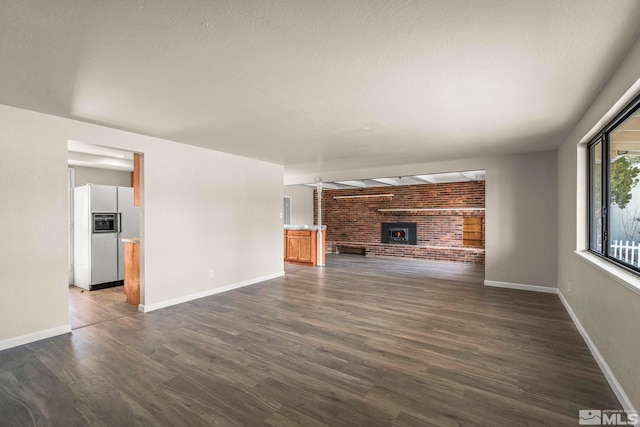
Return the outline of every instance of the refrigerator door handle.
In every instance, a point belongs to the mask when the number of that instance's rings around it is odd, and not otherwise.
[[[121,233],[122,231],[122,213],[118,213],[118,232]]]

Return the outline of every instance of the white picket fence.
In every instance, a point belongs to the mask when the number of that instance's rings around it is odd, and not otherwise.
[[[638,257],[640,253],[640,243],[633,241],[614,240],[612,244],[610,245],[613,250],[612,256],[617,259],[625,262],[632,265],[636,266],[640,266],[640,261]]]

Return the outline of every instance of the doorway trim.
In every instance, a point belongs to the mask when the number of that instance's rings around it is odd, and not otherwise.
[[[74,222],[73,224],[74,200],[75,174],[75,168],[67,168],[68,206],[68,248],[68,285],[70,286],[74,284],[74,266],[73,262],[74,258]]]

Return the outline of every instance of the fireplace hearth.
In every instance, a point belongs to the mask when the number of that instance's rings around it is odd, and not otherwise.
[[[382,223],[382,228],[381,243],[398,244],[413,245],[417,245],[417,227],[416,223]]]

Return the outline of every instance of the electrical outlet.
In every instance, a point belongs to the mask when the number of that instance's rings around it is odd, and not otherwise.
[[[213,270],[209,270],[209,274],[208,272],[209,278],[213,278],[214,272]]]
[[[571,292],[571,281],[568,281],[568,292]]]

